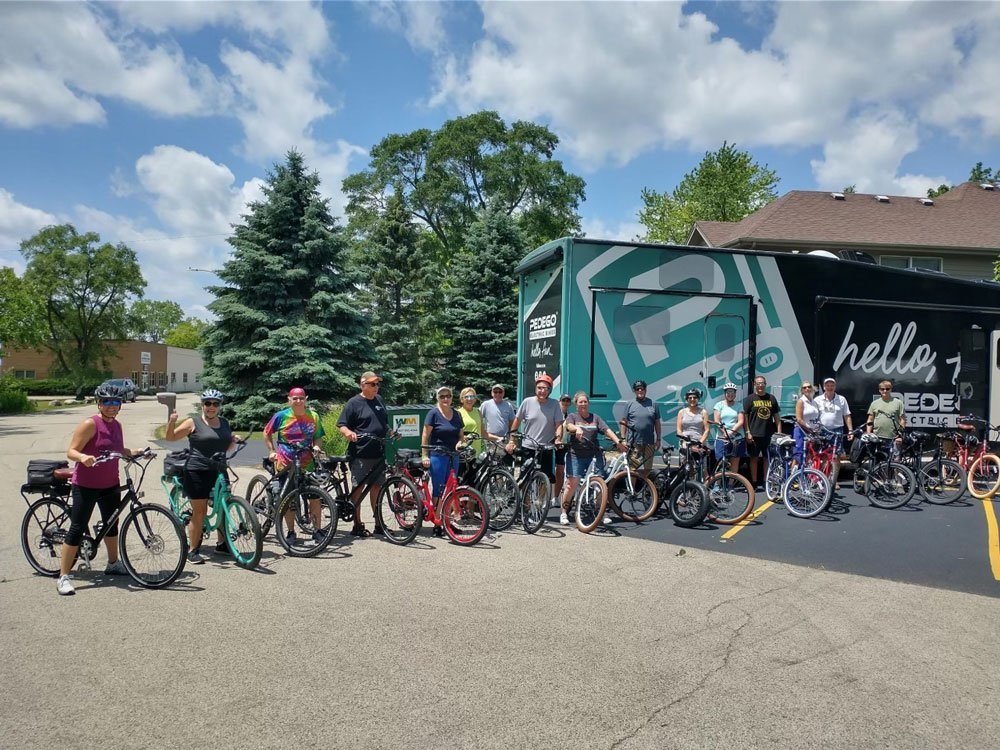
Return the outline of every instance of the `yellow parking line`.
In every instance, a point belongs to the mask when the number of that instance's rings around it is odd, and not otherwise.
[[[983,505],[987,520],[988,540],[988,549],[991,568],[995,580],[1000,581],[1000,532],[998,532],[998,523],[996,514],[994,509],[992,495],[982,500]]]
[[[764,504],[757,508],[742,521],[732,527],[722,535],[721,540],[728,540],[734,536],[774,505],[772,501],[766,501]]]

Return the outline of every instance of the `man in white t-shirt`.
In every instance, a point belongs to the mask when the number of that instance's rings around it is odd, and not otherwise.
[[[850,432],[853,428],[852,418],[847,400],[841,395],[836,393],[836,380],[832,377],[827,377],[823,382],[823,392],[815,399],[815,403],[819,410],[819,417],[821,426],[839,435],[835,446],[837,457],[833,464],[831,481],[835,488],[840,468],[840,459],[843,455],[843,436],[845,431]]]

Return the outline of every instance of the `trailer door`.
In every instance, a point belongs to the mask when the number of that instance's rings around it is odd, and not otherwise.
[[[961,329],[959,337],[961,364],[956,383],[956,390],[960,403],[960,413],[971,414],[985,418],[991,418],[986,414],[989,401],[989,377],[995,358],[990,356],[988,333],[978,326]],[[993,347],[995,351],[995,333]]]

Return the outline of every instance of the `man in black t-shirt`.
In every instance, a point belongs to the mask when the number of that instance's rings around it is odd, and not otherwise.
[[[757,376],[754,381],[754,392],[744,399],[743,408],[747,426],[747,454],[749,458],[750,478],[755,489],[759,489],[759,481],[766,477],[767,465],[767,450],[772,435],[781,431],[779,405],[776,398],[766,391],[767,383],[763,376]],[[763,474],[760,470],[763,463]]]
[[[337,423],[339,431],[350,443],[347,454],[355,486],[351,496],[355,509],[354,526],[350,534],[365,538],[371,535],[361,521],[360,508],[362,500],[360,483],[375,469],[370,498],[373,516],[377,518],[376,503],[381,487],[382,473],[376,470],[384,466],[385,455],[384,442],[367,437],[384,438],[388,432],[388,419],[385,406],[378,394],[378,389],[382,379],[373,372],[369,371],[362,374],[359,380],[361,392],[346,402]],[[382,532],[376,522],[376,534]]]

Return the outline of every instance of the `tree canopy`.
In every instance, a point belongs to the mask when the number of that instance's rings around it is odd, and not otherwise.
[[[276,407],[284,404],[287,392],[292,385],[304,387],[313,399],[342,398],[354,393],[361,363],[371,354],[364,317],[351,296],[357,283],[345,264],[347,245],[345,233],[330,214],[327,202],[318,195],[319,175],[307,172],[302,155],[293,150],[269,173],[262,201],[254,202],[228,241],[234,253],[218,274],[225,284],[208,289],[216,298],[208,307],[217,317],[205,336],[203,350],[206,360],[204,382],[223,391],[236,407],[231,413],[239,425],[260,427]]]
[[[200,348],[205,334],[209,327],[209,323],[197,318],[189,317],[184,319],[173,327],[164,337],[164,343],[170,346],[189,349],[196,349]]]
[[[979,184],[992,182],[1000,180],[1000,169],[986,168],[981,161],[975,164],[970,170],[968,181]],[[930,188],[927,192],[927,197],[931,198],[935,198],[949,191],[953,187],[946,184],[942,184],[935,188]]]
[[[105,340],[120,338],[126,334],[128,304],[131,299],[142,296],[146,284],[133,251],[124,244],[101,243],[99,235],[92,232],[81,234],[70,224],[45,227],[19,246],[27,262],[24,279],[36,291],[43,306],[46,334],[44,344],[55,354],[57,370],[62,374],[85,374],[97,371],[101,362],[112,353]]]
[[[386,211],[389,195],[400,195],[411,218],[426,225],[438,239],[447,254],[461,249],[465,231],[488,204],[513,217],[533,245],[578,232],[581,222],[577,210],[586,188],[583,179],[565,171],[561,162],[553,158],[559,139],[545,126],[519,120],[508,127],[496,112],[484,111],[446,121],[438,130],[421,129],[405,134],[390,134],[372,148],[370,168],[345,178],[343,188],[349,199],[347,212],[353,226],[369,227]]]
[[[163,343],[168,332],[179,324],[183,318],[183,310],[176,302],[140,299],[131,305],[128,315],[128,337],[132,339],[159,343]]]
[[[44,318],[44,308],[38,295],[30,286],[28,282],[17,276],[12,268],[2,267],[0,271],[0,352],[5,348],[21,348],[41,345],[45,339],[46,329]]]
[[[643,205],[639,213],[639,220],[647,229],[646,240],[682,244],[686,242],[695,221],[738,221],[777,198],[776,188],[779,179],[774,171],[757,163],[749,152],[737,149],[735,145],[725,142],[717,151],[707,152],[697,167],[685,175],[674,191],[658,192],[650,188],[644,188],[641,194]]]

